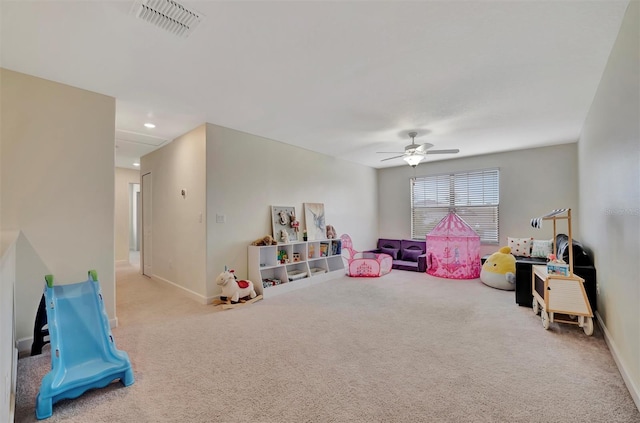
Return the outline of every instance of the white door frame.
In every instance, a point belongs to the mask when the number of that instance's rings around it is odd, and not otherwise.
[[[142,231],[142,241],[140,259],[140,268],[143,275],[151,277],[152,275],[152,260],[151,256],[152,250],[152,177],[151,172],[141,175]]]

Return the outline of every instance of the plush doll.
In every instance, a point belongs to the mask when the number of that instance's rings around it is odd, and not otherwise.
[[[223,301],[230,300],[232,304],[239,302],[240,298],[250,297],[252,299],[257,296],[252,282],[248,280],[237,280],[232,269],[231,271],[224,269],[226,270],[217,276],[216,280],[216,284],[222,287],[222,292],[220,297]]]
[[[506,246],[501,248],[498,252],[493,253],[485,262],[482,267],[480,275],[480,280],[485,284],[494,288],[505,290],[515,290],[515,270],[516,259],[510,252],[510,247]]]
[[[281,229],[280,239],[282,242],[283,243],[288,243],[289,241],[289,235],[287,231],[283,229],[282,231]]]
[[[331,225],[327,225],[326,228],[326,235],[327,239],[333,239],[337,238],[337,234],[335,228]]]
[[[263,237],[252,242],[251,245],[258,246],[263,246],[276,245],[277,241],[271,236],[267,235]]]
[[[279,221],[280,225],[285,226],[289,223],[289,218],[286,212],[284,211],[280,211],[279,213],[278,211]]]
[[[290,225],[294,230],[296,233],[299,232],[299,227],[300,223],[296,218],[294,211],[291,211],[289,216],[290,218]]]

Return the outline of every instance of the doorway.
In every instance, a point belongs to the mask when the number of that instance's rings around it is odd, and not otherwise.
[[[140,256],[141,234],[141,202],[140,183],[130,183],[129,186],[129,249],[129,263],[140,270]]]
[[[141,190],[142,210],[141,215],[142,237],[142,241],[141,245],[142,249],[140,257],[142,274],[149,277],[152,277],[152,177],[151,173],[147,173],[141,176]]]

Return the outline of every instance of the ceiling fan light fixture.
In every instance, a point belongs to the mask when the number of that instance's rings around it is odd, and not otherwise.
[[[418,154],[413,154],[403,157],[403,158],[411,167],[415,167],[422,161],[423,157],[422,155]]]
[[[416,144],[415,139],[417,132],[409,132],[408,134],[411,139],[411,144],[405,146],[404,152],[378,152],[376,153],[391,154],[400,154],[395,156],[382,159],[382,161],[393,160],[398,158],[402,158],[407,163],[414,168],[429,154],[454,154],[459,152],[459,149],[439,150],[431,150],[434,145],[430,143]]]

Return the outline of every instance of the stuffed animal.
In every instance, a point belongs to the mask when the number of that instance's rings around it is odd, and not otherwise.
[[[480,280],[485,284],[494,288],[505,290],[515,290],[515,270],[516,259],[510,252],[510,247],[506,246],[501,248],[498,252],[493,253],[485,262],[482,267],[480,275]]]
[[[276,245],[277,241],[271,236],[267,235],[263,237],[252,242],[251,245],[258,246],[263,246]]]
[[[281,229],[280,239],[282,242],[283,243],[288,243],[289,241],[289,235],[287,231],[283,229],[282,231]]]
[[[333,239],[337,238],[337,234],[335,228],[331,225],[327,225],[326,228],[326,235],[327,239]]]
[[[300,223],[296,218],[294,211],[291,211],[289,215],[290,219],[290,226],[293,228],[296,233],[300,231],[299,230]]]
[[[279,220],[280,225],[285,226],[289,223],[289,217],[286,212],[282,210],[278,212]]]
[[[222,293],[220,299],[229,300],[233,303],[239,302],[240,298],[249,297],[252,299],[257,296],[252,282],[248,280],[237,280],[232,270],[226,270],[217,276],[216,280],[216,284],[222,287]]]

